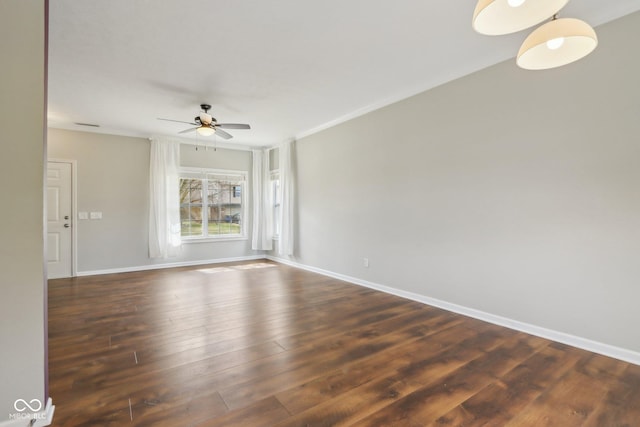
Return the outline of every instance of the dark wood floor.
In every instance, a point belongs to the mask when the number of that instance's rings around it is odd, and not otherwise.
[[[269,262],[254,262],[53,280],[49,284],[49,338],[50,394],[56,407],[54,426],[301,426],[572,426],[615,427],[640,425],[640,367],[308,272]]]

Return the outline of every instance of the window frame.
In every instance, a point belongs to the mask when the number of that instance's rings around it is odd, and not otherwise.
[[[178,179],[197,179],[202,180],[202,205],[203,235],[195,236],[181,236],[182,243],[199,243],[240,240],[247,240],[248,232],[248,196],[249,187],[248,176],[248,171],[207,168],[185,167],[180,167],[178,174]],[[210,206],[208,193],[209,189],[209,183],[211,177],[222,177],[237,178],[241,188],[240,191],[241,204],[240,211],[241,216],[240,225],[240,233],[236,234],[208,234],[209,216],[209,210]],[[233,184],[233,188],[239,184]],[[232,187],[231,191],[235,191]]]

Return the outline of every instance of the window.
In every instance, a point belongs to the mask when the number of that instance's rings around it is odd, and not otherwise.
[[[271,199],[273,202],[273,218],[272,222],[273,226],[273,233],[274,239],[278,237],[280,233],[280,220],[279,222],[281,199],[280,184],[279,175],[277,171],[271,172]]]
[[[243,220],[245,216],[244,190],[246,186],[246,172],[237,172],[205,170],[184,169],[180,175],[180,202],[181,236],[186,240],[226,238],[233,237],[246,237],[245,228]]]

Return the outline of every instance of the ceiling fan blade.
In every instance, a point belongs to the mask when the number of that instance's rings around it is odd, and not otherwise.
[[[194,125],[196,125],[196,123],[191,122],[181,121],[169,119],[161,118],[156,118],[159,120],[175,122],[187,124]]]
[[[226,132],[220,129],[216,126],[215,133],[217,135],[225,139],[229,139],[233,138],[233,136]]]
[[[197,128],[198,130],[198,127],[195,127],[193,128],[186,129],[177,133],[181,134],[188,133],[196,130]]]
[[[217,124],[216,126],[221,128],[228,129],[251,129],[250,125],[246,124],[227,123],[223,123],[221,124]]]

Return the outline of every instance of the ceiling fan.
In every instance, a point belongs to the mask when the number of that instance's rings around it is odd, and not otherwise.
[[[221,129],[250,129],[250,125],[246,124],[228,123],[218,123],[217,120],[208,113],[212,106],[208,104],[201,104],[200,106],[203,111],[199,115],[195,117],[193,122],[188,122],[170,119],[158,118],[160,120],[189,124],[195,126],[178,132],[180,134],[188,133],[194,131],[203,136],[209,136],[215,134],[225,139],[230,139],[234,136]]]

